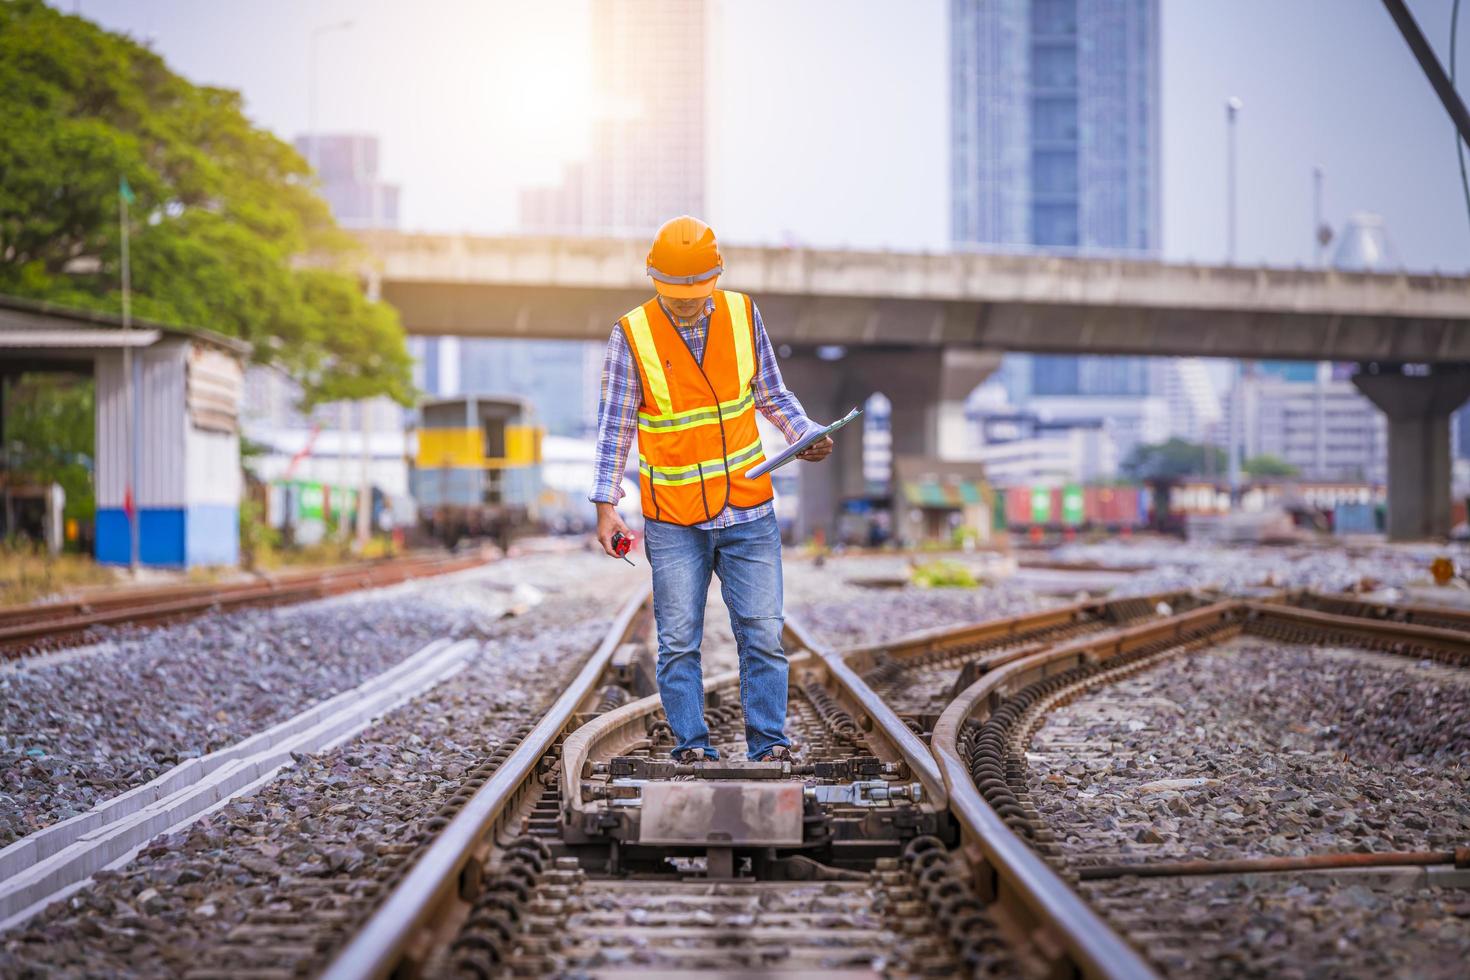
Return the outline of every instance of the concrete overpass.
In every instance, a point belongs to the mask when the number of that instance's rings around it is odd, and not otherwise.
[[[1390,534],[1403,539],[1446,532],[1449,504],[1448,414],[1470,395],[1470,277],[1356,273],[1322,270],[1174,265],[1142,260],[983,252],[935,254],[729,246],[723,285],[755,295],[775,341],[793,349],[785,368],[814,415],[832,414],[880,389],[894,402],[894,441],[913,454],[933,454],[941,430],[956,417],[965,394],[990,370],[999,351],[1354,361],[1366,365],[1358,384],[1390,419]],[[371,253],[374,284],[400,312],[409,333],[603,340],[617,316],[648,297],[643,240],[445,236],[373,232],[361,236]],[[861,474],[844,473],[836,486],[811,490],[811,512]],[[820,361],[811,352],[821,345],[843,345],[848,354],[839,361]]]

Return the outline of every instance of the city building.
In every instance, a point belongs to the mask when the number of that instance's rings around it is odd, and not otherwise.
[[[995,379],[979,387],[966,404],[966,417],[971,433],[971,449],[964,455],[984,463],[991,482],[997,486],[1053,485],[1087,482],[1111,477],[1117,472],[1120,460],[1115,436],[1103,419],[1094,416],[1062,419],[1044,418],[1035,411],[1017,409],[1007,397],[1004,381]]]
[[[320,190],[340,226],[351,229],[399,228],[399,187],[379,179],[379,144],[377,136],[361,134],[307,133],[295,139],[295,148],[313,167],[321,182]]]
[[[1306,382],[1285,379],[1276,374],[1251,371],[1240,380],[1238,393],[1226,410],[1226,426],[1234,424],[1234,411],[1238,405],[1241,423],[1242,459],[1271,455],[1294,467],[1303,479],[1384,484],[1387,477],[1387,427],[1384,415],[1355,388],[1348,374],[1325,362],[1318,365],[1314,379]]]
[[[1168,435],[1197,443],[1213,442],[1220,429],[1223,416],[1221,400],[1203,358],[1166,358],[1153,361],[1155,380],[1152,388],[1166,400],[1170,422]]]
[[[1000,246],[1153,255],[1160,243],[1159,0],[951,0],[951,238],[957,246]],[[1028,358],[1030,384],[1009,386],[1016,397],[1023,386],[1027,394],[1070,396],[1150,395],[1150,369],[1143,358],[1037,355]]]
[[[1159,0],[952,0],[950,5],[952,238],[957,242],[1151,253],[1159,244]]]
[[[596,104],[588,158],[566,169],[560,186],[525,189],[520,198],[520,227],[527,233],[648,236],[671,216],[706,213],[706,106],[708,6],[703,0],[591,0],[592,74]]]
[[[1217,444],[1226,445],[1235,414],[1239,413],[1242,460],[1261,455],[1276,456],[1296,468],[1304,479],[1386,483],[1386,420],[1380,411],[1351,383],[1355,365],[1326,362],[1276,361],[1265,360],[1245,363],[1227,405]],[[1332,268],[1352,272],[1385,272],[1402,268],[1380,216],[1368,213],[1354,213],[1338,235]],[[1466,409],[1461,409],[1455,418],[1463,435]]]

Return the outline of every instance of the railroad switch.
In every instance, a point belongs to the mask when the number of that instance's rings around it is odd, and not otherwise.
[[[640,756],[617,756],[605,763],[594,763],[591,768],[594,775],[609,776],[616,779],[667,780],[679,778],[713,780],[760,780],[804,777],[834,782],[851,782],[904,775],[902,764],[888,763],[871,756],[859,756],[840,760],[798,764],[785,762],[709,761],[693,765],[682,765],[671,760],[651,759]]]

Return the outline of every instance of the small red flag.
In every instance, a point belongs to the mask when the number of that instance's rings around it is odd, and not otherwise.
[[[131,522],[134,517],[135,511],[132,490],[130,486],[125,489],[125,493],[123,507],[127,519]]]

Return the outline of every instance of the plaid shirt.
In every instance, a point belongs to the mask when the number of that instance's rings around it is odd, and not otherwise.
[[[641,381],[623,330],[616,324],[611,332],[603,367],[593,490],[589,500],[617,504],[623,495],[622,476],[637,427],[637,412],[642,400]],[[779,367],[759,310],[754,308],[754,327],[757,368],[752,384],[756,408],[779,429],[790,444],[796,442],[813,424],[794,395],[784,387]],[[711,298],[701,316],[684,322],[670,314],[671,320],[697,360],[702,361],[709,319],[714,304]],[[695,526],[704,529],[713,529],[753,520],[774,512],[771,502],[747,509],[728,507],[713,519]]]

